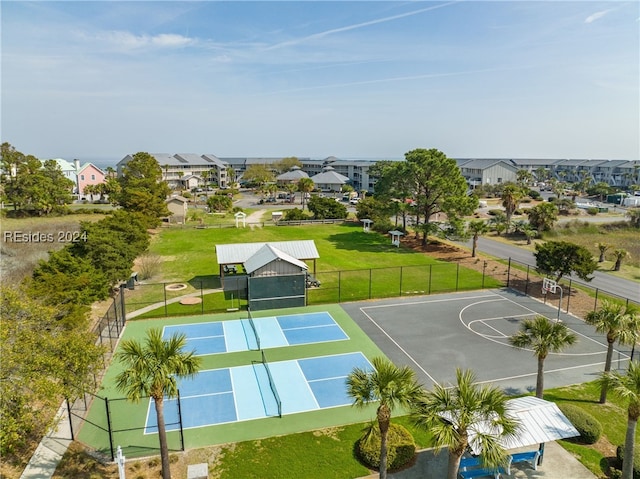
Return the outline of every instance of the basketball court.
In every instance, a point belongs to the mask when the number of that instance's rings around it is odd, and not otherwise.
[[[503,289],[394,299],[377,302],[342,304],[344,309],[387,356],[397,365],[409,365],[415,370],[421,383],[428,389],[435,383],[454,383],[456,368],[471,369],[476,373],[478,381],[493,383],[513,395],[534,392],[536,384],[537,360],[531,351],[516,349],[509,344],[509,338],[519,330],[523,320],[540,314],[555,322],[558,317],[557,309],[514,291]],[[559,317],[578,337],[577,343],[558,353],[550,353],[545,362],[545,389],[569,385],[594,380],[603,369],[607,347],[606,338],[580,319],[560,312]],[[631,355],[631,347],[616,345],[613,368],[624,368]]]

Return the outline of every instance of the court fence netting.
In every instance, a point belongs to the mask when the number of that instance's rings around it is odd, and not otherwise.
[[[507,287],[556,305],[560,299],[554,295],[543,296],[542,291],[543,276],[538,273],[535,267],[510,258],[502,260],[484,260],[476,258],[464,258],[454,262],[441,262],[432,264],[315,272],[313,276],[319,286],[304,288],[305,305],[337,304],[344,302],[446,293]],[[212,277],[196,281],[185,281],[186,289],[177,291],[167,290],[169,283],[138,283],[131,289],[126,289],[122,292],[126,298],[123,305],[129,318],[138,317],[149,318],[222,313],[229,311],[231,306],[235,310],[255,309],[248,298],[246,275],[225,277],[224,292],[220,286],[220,277]],[[565,311],[582,317],[589,311],[598,309],[603,299],[619,301],[626,305],[640,306],[639,300],[624,297],[614,292],[596,288],[585,282],[564,277],[559,283],[564,292],[561,308]],[[185,296],[200,298],[198,304],[179,304]],[[275,301],[282,299],[283,291],[275,287],[271,295]],[[269,299],[268,291],[262,294]]]
[[[321,286],[306,289],[306,305],[336,304],[346,302],[500,288],[509,288],[540,300],[554,308],[582,317],[590,311],[599,309],[603,300],[616,301],[627,306],[640,307],[640,302],[609,291],[596,288],[587,283],[567,278],[562,279],[557,283],[563,290],[562,300],[558,294],[543,294],[543,278],[534,267],[509,258],[504,260],[486,260],[475,258],[468,258],[455,262],[425,265],[318,272],[313,274]],[[104,372],[110,363],[126,320],[138,316],[142,309],[145,318],[224,313],[228,307],[227,300],[215,300],[216,294],[229,294],[228,290],[221,293],[219,278],[208,278],[201,281],[184,281],[187,287],[178,291],[167,289],[168,283],[138,283],[134,285],[122,285],[107,312],[93,328],[97,342],[104,346]],[[120,418],[113,419],[125,408],[113,406],[128,401],[103,398],[92,393],[99,388],[102,378],[97,375],[89,379],[86,393],[77,399],[67,401],[70,423],[74,435],[83,428],[93,429],[96,436],[105,436],[103,452],[112,458],[112,446],[124,429],[116,425]],[[232,293],[233,304],[240,310],[249,311],[246,293],[239,289]],[[105,406],[100,408],[103,417],[97,421],[90,416],[91,403],[104,400]],[[183,305],[178,303],[184,295],[200,297],[202,301],[198,304]],[[259,334],[249,313],[249,324],[256,338],[257,350],[261,350]],[[174,448],[181,448],[179,440],[174,439]],[[141,451],[152,446],[140,444]],[[91,444],[84,442],[80,436],[80,441],[91,448]],[[277,397],[277,390],[274,383],[273,392]]]

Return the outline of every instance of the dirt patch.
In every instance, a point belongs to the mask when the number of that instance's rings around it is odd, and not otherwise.
[[[471,257],[471,251],[453,244],[430,238],[426,246],[421,245],[421,239],[411,236],[402,238],[402,245],[415,251],[423,253],[440,261],[455,262],[467,268],[480,272],[506,283],[508,279],[509,287],[545,302],[557,308],[559,300],[559,295],[551,294],[546,297],[542,294],[542,278],[535,275],[535,268],[531,268],[528,272],[513,268],[509,269],[508,264],[488,258],[478,253],[476,257]],[[564,285],[562,311],[566,312],[568,307],[570,313],[582,318],[588,312],[595,308],[595,299],[583,291],[575,288],[570,289]]]

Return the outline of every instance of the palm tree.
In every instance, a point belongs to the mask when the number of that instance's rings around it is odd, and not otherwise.
[[[603,262],[605,261],[605,255],[606,251],[610,248],[610,245],[606,243],[600,242],[599,242],[595,244],[599,251],[599,257],[598,262],[602,263]]]
[[[620,271],[621,265],[622,260],[628,256],[629,256],[629,253],[624,249],[619,248],[621,249],[616,249],[612,252],[615,258],[615,262],[614,266],[613,271]]]
[[[635,444],[635,433],[638,420],[640,416],[640,363],[635,362],[631,362],[625,375],[617,371],[603,373],[599,380],[601,387],[610,389],[616,396],[628,402],[628,419],[625,440],[622,475],[622,479],[632,479],[633,475],[634,454]]]
[[[489,219],[488,223],[492,226],[494,231],[496,231],[498,236],[508,228],[508,224],[506,216],[502,211],[498,211],[493,217]]]
[[[384,357],[374,357],[371,362],[374,369],[370,371],[356,368],[350,373],[347,379],[347,394],[354,399],[353,405],[357,407],[364,407],[373,401],[378,401],[379,405],[377,409],[377,420],[381,438],[380,455],[380,478],[385,479],[387,474],[387,438],[392,410],[398,407],[409,407],[425,393],[416,380],[414,371],[407,366],[398,367]]]
[[[515,184],[506,184],[503,189],[501,197],[502,199],[502,204],[505,209],[507,228],[510,225],[512,216],[517,209],[520,201],[523,197],[522,188]]]
[[[472,257],[476,257],[477,244],[479,236],[485,234],[489,231],[489,227],[484,221],[480,220],[473,220],[475,221],[470,221],[467,227],[469,232],[472,236]]]
[[[525,236],[527,241],[526,245],[531,245],[532,243],[532,239],[536,237],[538,235],[538,231],[534,228],[528,223],[526,225],[522,227],[522,232]]]
[[[585,317],[585,322],[595,327],[596,331],[601,334],[605,334],[607,339],[607,352],[605,361],[604,372],[610,372],[612,363],[614,343],[618,341],[622,344],[633,345],[637,341],[640,327],[640,322],[638,317],[634,311],[627,310],[623,305],[604,300],[601,309],[588,312]],[[604,385],[601,389],[600,404],[606,403],[607,390]]]
[[[482,386],[475,384],[476,378],[472,371],[456,369],[457,384],[451,388],[436,384],[433,391],[426,392],[425,396],[416,403],[412,410],[412,417],[417,426],[427,429],[432,435],[437,453],[443,448],[449,448],[448,472],[447,479],[456,479],[461,458],[471,441],[480,446],[484,463],[490,467],[497,467],[503,463],[507,455],[501,443],[501,439],[513,436],[517,432],[518,424],[507,412],[507,396],[499,388],[486,385]]]
[[[532,319],[527,319],[523,321],[520,331],[509,338],[510,343],[515,347],[521,349],[531,349],[537,360],[538,365],[537,368],[536,397],[543,399],[544,383],[544,362],[549,353],[554,353],[562,351],[566,347],[575,343],[577,338],[564,323],[551,321],[544,316],[539,315]]]
[[[154,401],[156,411],[162,466],[162,479],[170,479],[169,455],[166,434],[164,414],[164,399],[176,397],[178,392],[177,379],[191,377],[197,373],[201,363],[201,358],[195,356],[193,351],[187,353],[182,350],[186,344],[186,336],[182,334],[176,334],[167,340],[163,340],[161,329],[149,329],[144,342],[126,340],[122,342],[121,350],[116,357],[123,363],[124,369],[116,378],[116,387],[126,394],[127,398],[136,403],[143,397],[151,397]]]
[[[298,181],[297,188],[300,193],[301,191],[302,197],[301,202],[303,211],[304,209],[306,197],[306,194],[312,192],[315,186],[313,180],[310,178],[302,178]]]

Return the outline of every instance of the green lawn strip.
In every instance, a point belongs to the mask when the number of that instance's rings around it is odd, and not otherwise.
[[[322,284],[321,288],[312,288],[308,290],[308,304],[320,304],[404,296],[432,294],[455,291],[501,287],[502,283],[490,277],[485,277],[483,282],[481,273],[452,264],[444,264],[387,268],[353,271],[321,273],[315,274]],[[156,308],[133,318],[134,320],[164,316],[179,316],[187,314],[217,313],[232,307],[246,308],[246,300],[231,299],[228,293],[218,292],[202,295],[203,303],[192,305],[184,305],[177,302],[164,305],[162,300],[152,303],[142,302],[138,299],[133,303],[127,301],[126,308],[128,313],[153,304],[162,304]]]
[[[544,398],[558,404],[569,403],[582,409],[594,416],[601,424],[603,428],[603,437],[616,446],[624,444],[627,421],[627,410],[625,405],[617,398],[609,393],[606,405],[599,404],[600,389],[595,382],[591,382],[562,388],[553,389],[545,391]],[[600,477],[605,474],[606,466],[603,455],[591,446],[582,444],[569,440],[563,440],[558,442],[578,458],[587,468]]]
[[[359,439],[368,422],[360,423],[259,440],[243,442],[224,447],[218,471],[221,479],[231,479],[240,477],[250,479],[297,479],[301,477],[308,479],[333,479],[355,478],[368,475],[370,471],[358,462],[353,453],[354,444]],[[428,447],[430,439],[428,434],[415,428],[406,416],[392,418],[392,422],[402,424],[412,432],[418,448]],[[352,414],[357,411],[351,407]]]
[[[374,405],[360,411],[347,406],[288,415],[281,418],[269,418],[184,430],[185,446],[191,448],[294,433],[327,427],[332,427],[370,419],[375,413]],[[339,305],[327,305],[303,308],[292,308],[259,312],[254,315],[257,321],[261,317],[294,314],[304,312],[328,311],[348,336],[349,340],[318,343],[277,348],[265,350],[265,354],[269,362],[355,352],[359,351],[369,358],[383,354]],[[115,377],[121,370],[120,364],[114,361],[106,372],[99,395],[114,400],[109,402],[113,429],[128,429],[116,434],[117,443],[127,450],[128,456],[133,457],[149,454],[149,448],[157,447],[157,436],[153,434],[144,436],[143,429],[149,405],[148,399],[134,405],[128,401],[114,401],[123,394],[115,389]],[[218,315],[199,315],[176,318],[132,321],[128,322],[121,338],[142,340],[148,327],[160,328],[170,325],[245,319],[247,313],[240,311]],[[93,426],[85,426],[80,435],[81,441],[107,453],[109,449],[104,400],[95,400],[88,418],[93,423],[101,425],[103,429]],[[257,350],[203,356],[202,370],[223,368],[246,365],[262,359]],[[179,436],[177,432],[169,432],[169,441],[172,448],[179,448]]]

